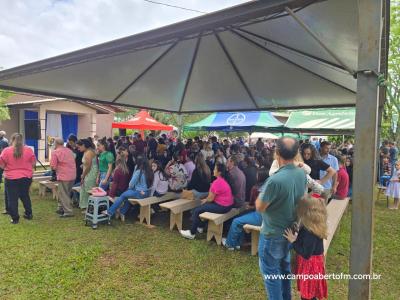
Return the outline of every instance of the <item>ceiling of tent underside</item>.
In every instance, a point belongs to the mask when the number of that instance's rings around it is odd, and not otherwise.
[[[356,79],[351,74],[357,67],[358,40],[357,35],[358,15],[357,0],[270,0],[251,2],[207,15],[147,32],[12,69],[0,72],[0,88],[58,96],[74,99],[176,112],[200,112],[235,111],[313,107],[351,106],[355,104]],[[325,50],[284,8],[289,8],[318,38],[334,55]]]

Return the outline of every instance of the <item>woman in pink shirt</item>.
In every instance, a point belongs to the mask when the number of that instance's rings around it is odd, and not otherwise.
[[[17,132],[11,136],[11,146],[4,149],[0,156],[0,167],[4,169],[5,179],[5,189],[8,201],[8,212],[11,217],[11,223],[16,225],[19,221],[18,206],[18,199],[20,198],[25,209],[24,218],[29,220],[33,219],[31,201],[29,193],[30,186],[32,182],[33,168],[36,163],[36,159],[32,149],[23,144],[23,136]]]
[[[209,193],[207,198],[202,201],[202,205],[194,209],[192,216],[192,225],[190,230],[181,230],[180,232],[182,236],[188,239],[194,239],[197,232],[202,234],[205,223],[199,217],[201,213],[208,212],[220,214],[224,214],[230,211],[233,206],[234,202],[233,200],[232,189],[229,183],[229,177],[225,164],[217,163],[214,170],[214,175],[216,178],[211,185]]]

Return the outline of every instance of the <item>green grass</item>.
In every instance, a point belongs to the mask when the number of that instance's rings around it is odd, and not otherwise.
[[[258,268],[258,258],[250,256],[249,249],[238,252],[229,252],[218,246],[214,242],[206,243],[204,233],[198,240],[190,241],[181,238],[176,231],[169,232],[167,213],[154,217],[155,228],[151,228],[131,222],[123,225],[116,221],[110,226],[101,226],[96,230],[84,226],[83,218],[78,212],[76,217],[69,219],[59,219],[54,212],[57,204],[48,197],[39,200],[35,186],[32,192],[33,197],[34,220],[28,221],[22,219],[19,225],[10,225],[7,216],[0,216],[0,299],[265,299],[264,288]],[[385,204],[382,199],[376,207],[375,245],[374,250],[374,268],[376,273],[381,273],[384,279],[373,283],[372,289],[373,299],[400,299],[399,289],[395,287],[400,278],[397,269],[400,261],[398,254],[400,247],[398,222],[400,216],[399,212],[385,210]],[[348,272],[350,221],[350,212],[344,215],[340,229],[331,244],[327,261],[327,272]],[[347,281],[330,281],[329,286],[329,299],[347,299]],[[3,209],[3,197],[0,196],[0,208]]]

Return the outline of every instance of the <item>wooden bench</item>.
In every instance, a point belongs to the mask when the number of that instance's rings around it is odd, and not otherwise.
[[[32,179],[33,182],[47,181],[51,179],[53,177],[51,176],[39,176],[35,177],[35,175]]]
[[[80,193],[81,189],[81,186],[74,186],[76,187],[72,187],[72,191],[74,191],[78,193]]]
[[[173,230],[175,226],[176,226],[178,230],[182,230],[183,211],[184,212],[193,209],[201,205],[201,200],[200,200],[179,199],[175,200],[160,204],[160,207],[170,210],[170,230]]]
[[[243,227],[244,231],[251,234],[251,255],[255,255],[258,253],[258,249],[259,237],[261,229],[261,226],[256,226],[248,224],[245,224]]]
[[[349,202],[349,198],[345,198],[344,200],[340,200],[332,199],[329,203],[327,207],[328,219],[327,224],[328,222],[328,237],[324,242],[324,255],[326,256],[328,250],[331,242],[333,238],[334,234],[339,226],[341,218],[345,212]]]
[[[209,241],[214,237],[218,245],[221,245],[222,240],[223,226],[224,222],[227,221],[241,213],[241,212],[245,210],[244,206],[243,208],[233,208],[227,213],[223,214],[219,214],[207,212],[202,213],[199,217],[204,220],[207,220],[208,222],[207,237],[207,241]]]
[[[179,197],[179,194],[173,193],[174,192],[169,192],[167,193],[161,197],[150,197],[142,199],[128,199],[129,202],[133,205],[139,205],[140,207],[140,213],[139,215],[140,223],[144,223],[145,219],[148,226],[149,224],[150,226],[151,218],[151,205],[160,203],[175,199]]]
[[[379,185],[378,184],[377,190],[378,188],[377,199],[378,202],[380,198],[380,196],[382,193],[384,196],[387,189],[387,187]],[[389,198],[390,197],[386,196],[386,200],[387,208],[389,207]]]
[[[48,187],[52,192],[53,199],[58,199],[58,194],[57,190],[58,186],[58,183],[53,181],[40,181],[39,184],[39,196],[45,196],[46,190]]]
[[[38,177],[45,176],[45,174],[49,171],[38,171],[33,173],[33,177]]]
[[[331,200],[327,206],[328,220],[327,219],[328,225],[328,239],[324,241],[324,255],[326,256],[329,247],[332,240],[333,236],[337,229],[340,223],[340,221],[347,207],[349,202],[349,198],[342,200],[337,200],[335,199]],[[256,255],[258,251],[258,244],[261,226],[256,226],[248,224],[244,224],[243,228],[246,232],[251,234],[251,254]]]

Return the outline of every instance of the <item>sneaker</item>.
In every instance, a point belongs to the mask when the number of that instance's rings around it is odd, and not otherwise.
[[[1,213],[5,215],[9,214],[10,213],[6,210],[5,210]]]
[[[55,211],[57,212],[56,213],[60,215],[64,214],[64,213],[63,209],[59,209]]]
[[[232,251],[236,250],[240,250],[240,246],[231,247],[226,243],[227,239],[226,238],[222,238],[222,245],[226,248],[228,249],[226,250]]]
[[[62,218],[66,218],[73,217],[75,216],[72,214],[62,214],[58,217]]]
[[[28,215],[24,214],[23,217],[24,218],[28,220],[32,220],[33,219],[33,215],[32,214]]]
[[[198,233],[202,234],[204,232],[204,228],[198,227],[197,230]]]
[[[192,240],[195,238],[195,235],[191,234],[190,230],[180,230],[180,233],[184,238]]]
[[[19,220],[15,220],[11,219],[10,222],[11,224],[15,224],[14,225],[19,223]]]

